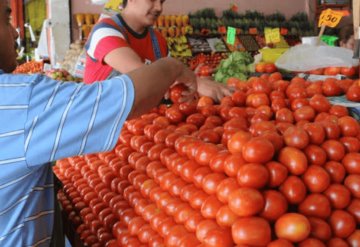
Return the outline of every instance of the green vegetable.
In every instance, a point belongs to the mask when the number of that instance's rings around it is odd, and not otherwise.
[[[246,80],[252,68],[249,64],[253,63],[253,59],[251,55],[247,52],[244,52],[236,51],[232,53],[231,53],[227,59],[220,62],[220,63],[215,74],[215,75],[214,79],[219,82],[226,83],[227,79],[231,77],[235,77],[240,79],[241,80]]]

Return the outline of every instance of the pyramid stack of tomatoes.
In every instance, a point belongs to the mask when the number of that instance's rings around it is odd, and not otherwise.
[[[115,149],[111,152],[74,157],[58,161],[54,169],[64,186],[58,197],[84,243],[88,246],[223,246],[282,246],[360,246],[360,123],[349,115],[347,108],[330,104],[324,94],[328,95],[328,82],[311,83],[299,78],[288,81],[282,80],[280,73],[260,78],[251,78],[246,82],[238,82],[233,96],[224,98],[216,105],[211,98],[205,97],[190,103],[176,103],[169,107],[163,105],[139,118],[127,121],[122,131]],[[336,81],[330,81],[345,94],[350,87],[360,87],[358,80]]]

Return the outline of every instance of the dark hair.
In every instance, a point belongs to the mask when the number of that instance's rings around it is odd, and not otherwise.
[[[123,0],[122,7],[125,8],[127,4],[127,0]]]
[[[345,43],[350,39],[353,34],[354,36],[354,32],[353,25],[351,24],[349,24],[343,27],[339,30],[339,42],[343,42]]]

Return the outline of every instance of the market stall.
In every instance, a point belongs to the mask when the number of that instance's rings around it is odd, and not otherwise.
[[[53,169],[61,187],[56,197],[61,205],[68,238],[74,246],[226,246],[300,246],[345,246],[354,247],[360,245],[360,105],[359,52],[336,46],[333,39],[324,36],[322,30],[333,30],[344,14],[335,10],[348,8],[350,3],[326,3],[318,1],[299,1],[291,7],[290,1],[273,1],[257,9],[250,3],[244,3],[209,6],[211,1],[201,1],[190,8],[198,8],[175,13],[170,3],[153,26],[166,38],[170,54],[187,64],[198,76],[211,78],[233,89],[232,94],[223,98],[218,102],[207,96],[200,96],[190,102],[180,102],[179,97],[188,89],[181,83],[169,89],[170,101],[137,118],[126,121],[114,149],[109,152],[84,155],[58,160]],[[73,36],[74,40],[59,47],[57,41],[63,42],[61,35],[53,35],[54,45],[65,57],[58,68],[43,69],[44,61],[30,62],[19,66],[15,73],[45,73],[57,80],[82,81],[81,75],[75,71],[84,56],[83,47],[104,6],[92,6],[92,12],[71,13],[77,34]],[[359,39],[359,1],[353,0],[354,38]],[[62,33],[72,31],[69,26],[60,25]],[[282,14],[280,7],[286,8],[286,13]],[[54,53],[50,60],[57,59]]]

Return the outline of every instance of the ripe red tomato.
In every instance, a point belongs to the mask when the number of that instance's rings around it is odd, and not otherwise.
[[[216,215],[216,221],[219,226],[226,227],[231,227],[233,223],[237,220],[238,216],[226,205],[223,205],[218,211]]]
[[[312,216],[321,218],[326,219],[330,216],[331,212],[331,207],[329,199],[325,196],[326,195],[315,193],[311,193],[313,194],[309,194],[299,205],[298,208],[298,212],[304,215],[309,217]]]
[[[269,184],[268,182],[269,187],[274,188],[279,186],[284,182],[288,175],[288,171],[286,167],[280,163],[275,161],[271,161],[266,164],[266,168],[268,169],[269,173]]]
[[[288,213],[283,215],[276,221],[275,226],[275,232],[278,238],[282,238],[288,240],[292,242],[300,242],[307,238],[310,234],[311,228],[309,221],[306,217],[300,214],[294,213]]]
[[[247,187],[257,189],[259,189],[263,187],[268,183],[269,177],[270,176],[268,171],[264,165],[256,163],[249,163],[242,166],[241,166],[238,172],[237,177],[238,184],[242,187]]]
[[[342,160],[345,154],[345,148],[343,144],[340,141],[336,140],[326,140],[321,146],[325,151],[329,160],[335,161],[339,161]]]
[[[226,229],[212,229],[214,230],[210,230],[204,239],[204,243],[206,246],[221,247],[230,247],[234,246],[234,243],[232,239],[230,230]]]
[[[276,121],[279,122],[284,122],[293,123],[294,121],[294,119],[292,111],[290,109],[283,107],[285,108],[282,108],[277,111],[276,112]]]
[[[344,182],[344,184],[350,191],[353,197],[358,198],[360,198],[360,175],[354,174],[352,174],[347,176]]]
[[[187,89],[187,88],[184,84],[180,83],[180,84],[175,85],[170,88],[169,97],[170,95],[170,100],[174,103],[181,103],[179,102],[183,95],[182,95]]]
[[[348,237],[355,231],[356,227],[356,223],[354,217],[349,213],[343,210],[334,210],[329,219],[330,226],[331,226],[334,236],[341,238],[346,238]]]
[[[230,209],[239,216],[243,217],[255,215],[263,210],[265,204],[264,199],[262,195],[258,190],[250,188],[240,188],[236,190],[232,192],[231,192],[228,198],[228,204]]]
[[[360,244],[360,230],[358,229],[356,230],[349,236],[347,240],[351,247],[352,246],[359,246]]]
[[[307,133],[303,128],[297,127],[293,126],[295,127],[290,127],[285,131],[283,135],[285,143],[288,146],[301,149],[305,148],[309,143],[309,139],[310,139]]]
[[[343,137],[340,139],[340,143],[341,141],[345,147],[346,152],[349,153],[358,153],[360,150],[360,140],[358,138],[354,137]]]
[[[262,246],[266,246],[271,240],[271,229],[269,223],[264,219],[260,217],[244,217],[236,220],[236,221],[232,226],[231,231],[232,229],[232,237],[235,243],[239,245]]]
[[[311,97],[309,102],[310,106],[314,108],[317,112],[328,112],[331,107],[330,103],[329,102],[325,96],[319,94],[315,94],[315,95]]]
[[[277,71],[277,69],[274,63],[266,63],[265,66],[265,72],[268,73],[273,73]]]
[[[324,191],[329,187],[330,183],[330,177],[326,170],[323,168],[317,165],[312,165],[310,166],[309,166],[305,173],[303,175],[303,180],[309,191],[313,193],[320,193]]]
[[[200,245],[200,243],[198,239],[197,239],[195,235],[191,234],[186,234],[186,235],[182,237],[179,243],[179,247],[196,246]],[[160,245],[156,245],[153,247],[158,246],[162,246]]]
[[[346,98],[351,101],[360,102],[360,85],[356,85],[355,82],[348,90],[346,93]]]
[[[321,241],[315,238],[308,238],[304,240],[305,241],[300,242],[298,246],[301,247],[305,247],[309,246],[316,247],[326,247],[326,245]]]
[[[246,94],[242,91],[238,90],[234,92],[231,97],[232,97],[232,100],[236,106],[245,106],[246,100]]]
[[[196,237],[197,237],[199,241],[203,242],[205,238],[207,235],[211,230],[220,229],[220,228],[216,223],[215,221],[211,220],[203,220],[197,225],[196,230]]]
[[[344,240],[340,238],[334,237],[335,238],[331,238],[327,243],[327,246],[330,247],[350,247],[348,243]]]
[[[265,202],[265,206],[263,210],[260,215],[262,217],[270,221],[274,221],[276,220],[287,211],[288,207],[288,203],[285,197],[279,192],[275,190],[267,190],[263,192],[263,194]]]
[[[242,153],[243,157],[247,162],[258,163],[265,163],[271,160],[275,152],[275,150],[273,144],[266,139],[261,137],[256,137],[251,139],[243,146]]]
[[[186,229],[190,232],[196,232],[196,229],[200,222],[202,222],[204,219],[200,213],[201,212],[195,212],[194,214],[189,216],[189,217],[185,223],[184,226],[185,224]]]
[[[356,67],[341,67],[340,70],[340,74],[344,75],[348,77],[352,77],[357,74]]]
[[[231,137],[227,144],[228,149],[232,154],[237,153],[242,153],[242,150],[245,144],[251,139],[251,135],[249,132],[241,130],[239,130]]]
[[[235,177],[237,174],[239,169],[242,165],[246,163],[242,155],[243,154],[231,154],[233,155],[229,155],[225,160],[224,167],[224,171],[226,174],[227,175],[231,177]]]
[[[333,208],[338,209],[342,209],[346,208],[349,204],[351,200],[351,193],[348,188],[341,184],[331,184],[328,188],[324,193],[327,196],[330,201]]]
[[[296,148],[292,147],[283,147],[285,148],[281,149],[279,154],[278,161],[284,165],[288,168],[291,174],[295,175],[299,175],[303,174],[306,170],[308,166],[308,162],[305,154],[300,150]]]
[[[276,240],[275,240],[271,242],[266,246],[268,247],[294,247],[294,246],[290,241],[283,239],[278,239]]]
[[[181,238],[188,233],[183,225],[175,225],[174,227],[170,228],[169,232],[165,238],[165,242],[166,246],[173,247],[178,246],[180,243]]]
[[[226,177],[224,174],[220,173],[210,173],[203,178],[202,183],[202,187],[205,192],[211,195],[216,193],[217,186],[219,185],[221,181],[223,181]]]
[[[341,73],[341,68],[339,67],[326,67],[324,71],[324,75],[336,75],[340,73]]]
[[[333,78],[326,78],[322,84],[322,91],[325,96],[337,96],[343,94],[342,88],[338,85],[337,80]]]
[[[289,176],[283,183],[279,188],[280,192],[284,195],[290,204],[298,204],[302,202],[305,199],[306,195],[306,187],[304,183],[299,177],[295,176]]]
[[[360,174],[360,153],[349,153],[347,154],[346,154],[342,161],[342,163],[344,166],[347,172],[351,174]]]
[[[198,147],[194,157],[197,163],[201,165],[208,165],[210,161],[220,150],[220,148],[214,144],[210,143],[204,143]]]
[[[320,166],[324,165],[327,159],[327,156],[325,151],[320,147],[316,145],[312,145],[312,144],[306,147],[304,151],[307,157],[310,164],[311,165],[315,165]]]
[[[338,123],[340,127],[342,135],[345,136],[349,136],[356,137],[360,132],[360,126],[357,120],[349,116],[343,116],[345,117],[341,117],[338,119]]]
[[[296,122],[305,121],[313,121],[315,117],[316,114],[314,109],[310,106],[304,106],[300,108],[296,110],[295,109],[294,116]]]
[[[325,242],[326,241],[327,241],[331,238],[332,234],[330,226],[325,220],[315,217],[309,217],[308,219],[310,223],[311,227],[311,229],[310,236]]]
[[[321,124],[317,123],[308,123],[303,126],[303,127],[308,134],[310,138],[310,143],[317,145],[318,145],[322,144],[325,139],[325,130]]]
[[[215,195],[211,195],[213,196],[209,196],[204,202],[201,207],[201,213],[204,218],[209,219],[215,219],[218,211],[223,205],[217,198]]]

